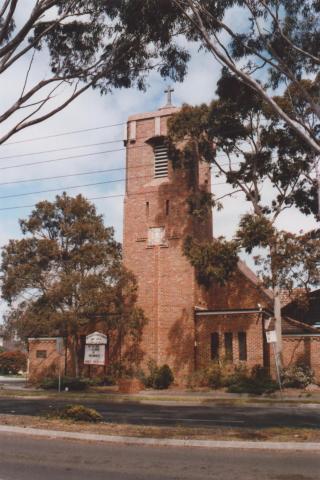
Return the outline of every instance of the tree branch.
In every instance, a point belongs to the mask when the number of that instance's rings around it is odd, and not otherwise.
[[[173,0],[176,5],[178,6],[182,13],[195,27],[201,35],[205,44],[206,44],[207,48],[214,56],[219,58],[241,81],[257,92],[278,115],[282,119],[314,150],[320,155],[320,145],[304,131],[299,126],[296,122],[289,117],[265,91],[261,85],[229,60],[227,56],[220,51],[212,42],[208,33],[203,24],[200,14],[195,8],[191,0],[187,0],[187,2],[197,19],[197,23],[181,5],[179,0]]]

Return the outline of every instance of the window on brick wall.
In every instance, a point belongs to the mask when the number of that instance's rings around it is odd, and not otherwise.
[[[163,143],[160,144],[155,146],[154,149],[155,168],[154,172],[155,178],[167,177],[168,175],[168,147]]]
[[[232,332],[226,332],[224,335],[225,353],[226,360],[231,361],[233,360],[233,336]]]
[[[36,350],[36,358],[40,358],[42,359],[47,358],[47,350]]]
[[[238,332],[238,344],[239,356],[239,360],[246,361],[247,359],[247,337],[246,332]]]
[[[211,334],[211,360],[215,360],[219,359],[219,336],[218,332],[215,332]]]
[[[165,210],[166,212],[166,216],[168,216],[170,212],[170,201],[168,200],[166,200],[166,206]]]

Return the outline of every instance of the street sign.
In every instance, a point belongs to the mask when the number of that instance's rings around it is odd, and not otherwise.
[[[104,344],[100,345],[94,344],[89,344],[85,345],[85,351],[84,364],[87,365],[105,365],[105,346]]]
[[[272,317],[269,317],[265,319],[264,322],[264,326],[265,330],[268,330],[270,326],[272,319]]]
[[[277,343],[277,338],[276,331],[274,330],[270,330],[272,331],[267,331],[266,334],[267,343]]]
[[[60,354],[62,354],[64,347],[64,341],[63,337],[56,337],[56,351]]]

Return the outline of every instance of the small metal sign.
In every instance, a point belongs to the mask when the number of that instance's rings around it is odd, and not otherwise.
[[[277,338],[276,331],[274,330],[270,330],[272,331],[267,331],[266,334],[267,343],[277,343]]]
[[[64,346],[64,341],[63,337],[56,337],[56,351],[60,354],[64,353],[63,352]]]

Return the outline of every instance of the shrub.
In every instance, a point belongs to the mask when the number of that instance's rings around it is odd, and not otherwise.
[[[202,368],[195,371],[191,374],[188,377],[187,382],[187,386],[192,389],[199,387],[208,387],[208,371],[206,368]]]
[[[210,388],[212,388],[216,389],[221,387],[223,383],[223,374],[222,370],[221,365],[217,363],[213,363],[208,367],[207,372],[207,383]]]
[[[108,375],[100,377],[95,377],[88,379],[88,385],[91,387],[95,387],[108,386],[115,385],[115,381],[114,378]]]
[[[61,377],[61,389],[63,390],[67,387],[71,391],[83,391],[87,389],[90,384],[90,379],[70,377]],[[55,389],[56,391],[58,388],[58,377],[52,378],[46,378],[41,382],[40,387],[47,390]]]
[[[70,420],[76,421],[97,423],[103,421],[102,415],[94,409],[86,407],[82,405],[68,405],[51,413],[50,416],[51,417]]]
[[[230,377],[228,386],[227,391],[231,393],[247,393],[251,394],[260,395],[266,393],[271,393],[277,390],[278,386],[276,382],[271,378],[267,370],[263,367],[259,365],[255,365],[252,369],[249,375],[246,368],[244,367],[237,368],[234,374]]]
[[[164,365],[159,368],[154,361],[150,360],[148,363],[149,375],[145,375],[140,371],[140,379],[144,384],[148,388],[162,389],[166,389],[174,382],[174,377],[172,371],[168,365]]]
[[[224,360],[212,362],[208,367],[200,369],[196,371],[189,377],[188,382],[188,386],[192,388],[199,387],[206,387],[210,388],[215,389],[221,388],[228,385],[230,377],[234,374],[235,366]]]
[[[27,363],[27,358],[25,353],[20,351],[8,351],[0,353],[0,373],[5,375],[12,374],[17,374],[21,371],[25,371]]]
[[[308,366],[304,364],[298,364],[285,368],[283,368],[281,372],[281,379],[283,387],[290,388],[305,388],[310,384],[314,382],[314,373],[312,369]]]
[[[160,367],[155,377],[155,381],[154,385],[156,389],[166,389],[173,383],[174,379],[173,373],[172,372],[170,368],[167,364],[164,364],[164,365]]]

